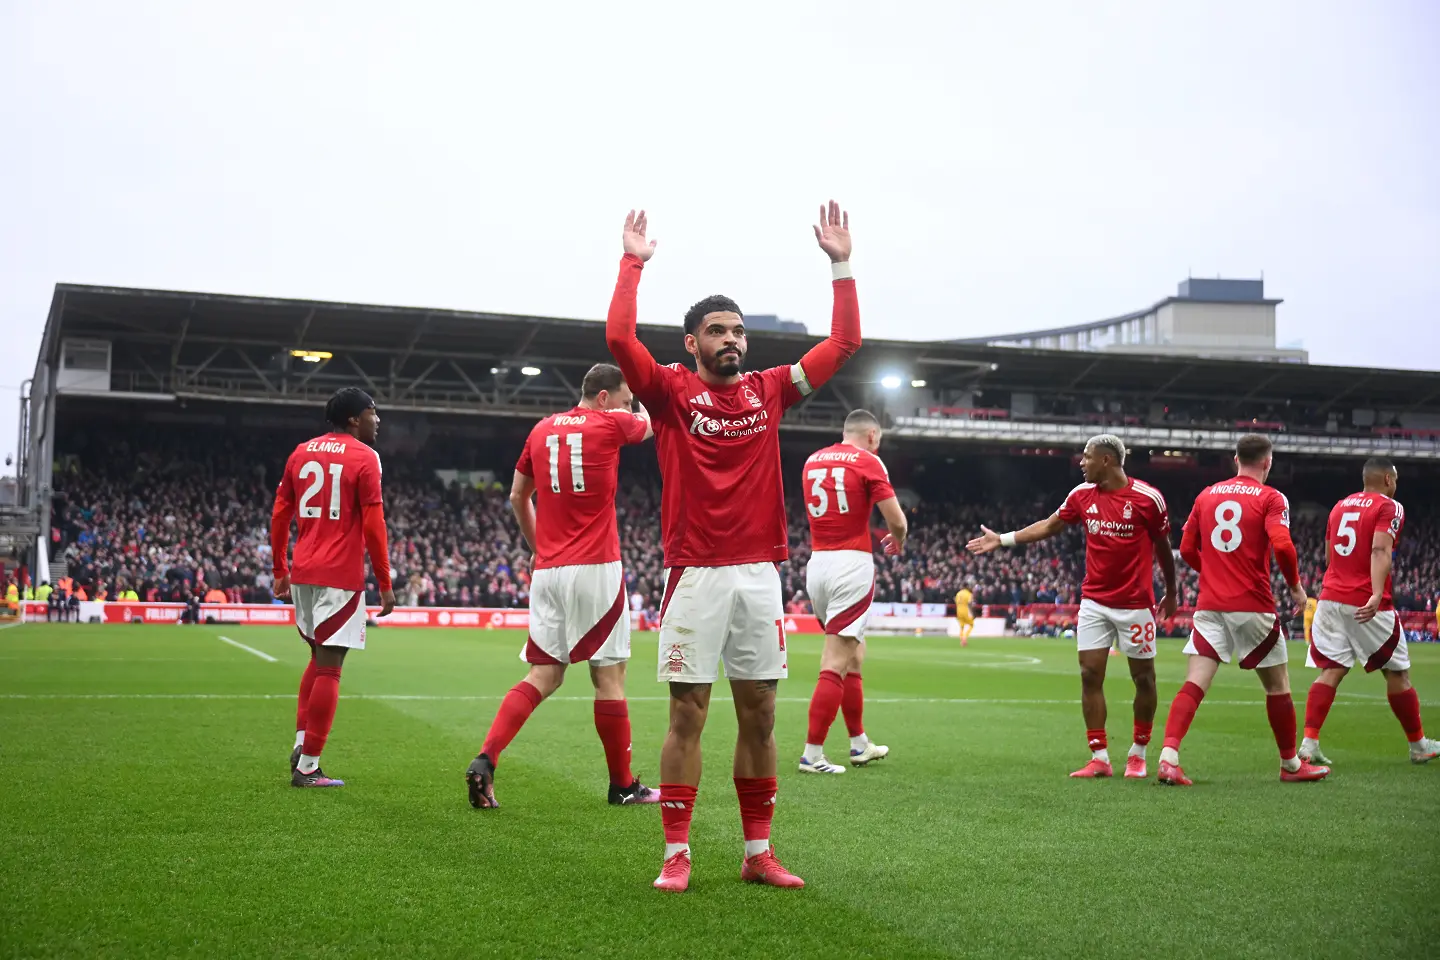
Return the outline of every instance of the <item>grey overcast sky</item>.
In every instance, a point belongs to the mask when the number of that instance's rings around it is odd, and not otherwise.
[[[609,297],[627,208],[646,206],[660,247],[642,288],[642,320],[673,321],[699,296],[726,291],[751,313],[775,313],[826,329],[829,275],[809,228],[819,202],[833,195],[850,210],[866,333],[924,339],[1016,331],[1113,316],[1167,296],[1185,276],[1263,277],[1280,307],[1280,341],[1302,340],[1318,362],[1431,368],[1440,358],[1440,4],[1428,2],[920,2],[907,4],[764,2],[691,3],[132,3],[0,0],[0,457],[14,449],[16,386],[31,374],[53,285],[60,281],[602,318]]]

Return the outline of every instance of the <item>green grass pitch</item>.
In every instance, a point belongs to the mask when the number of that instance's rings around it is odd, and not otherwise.
[[[502,759],[497,786],[501,811],[472,811],[461,780],[503,692],[521,677],[518,634],[495,631],[374,629],[368,650],[349,659],[325,768],[349,784],[339,791],[298,791],[287,786],[295,688],[305,651],[292,629],[23,625],[0,632],[0,956],[194,956],[817,957],[1423,957],[1440,951],[1440,765],[1413,767],[1377,676],[1351,675],[1331,712],[1324,743],[1336,770],[1323,784],[1282,784],[1257,681],[1229,667],[1221,673],[1188,738],[1183,761],[1197,786],[1170,790],[1149,782],[1067,780],[1086,757],[1071,640],[979,640],[963,652],[949,639],[872,638],[865,671],[869,733],[893,749],[888,761],[832,779],[796,773],[821,641],[796,636],[777,718],[782,782],[774,836],[781,858],[809,883],[801,892],[759,888],[738,881],[741,841],[729,766],[734,717],[717,689],[692,840],[696,872],[685,896],[652,891],[662,851],[658,808],[606,806],[604,757],[593,729],[588,678],[580,671],[535,715]],[[664,688],[654,682],[655,637],[638,633],[630,687],[636,773],[653,785],[665,726]],[[1432,726],[1440,730],[1440,647],[1417,646],[1413,674]],[[1123,661],[1112,661],[1110,735],[1119,757],[1130,739],[1130,685]],[[1167,641],[1160,651],[1161,709],[1150,759],[1153,776],[1165,711],[1184,674],[1179,642]],[[1292,645],[1292,673],[1299,703],[1312,677]],[[830,755],[845,754],[844,722],[836,721]],[[222,634],[277,659],[272,662],[219,640]]]

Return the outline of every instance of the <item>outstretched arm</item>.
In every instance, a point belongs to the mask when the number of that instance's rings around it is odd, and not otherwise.
[[[806,353],[793,372],[792,378],[801,395],[805,396],[829,381],[846,361],[857,352],[861,344],[860,316],[854,280],[849,265],[852,243],[848,226],[848,216],[834,200],[820,210],[820,223],[814,227],[817,242],[831,259],[834,296],[830,336]]]
[[[283,600],[289,600],[289,582],[288,551],[291,525],[296,511],[293,485],[288,462],[278,487],[272,511],[271,532],[273,592],[276,597]]]
[[[1165,589],[1165,593],[1159,601],[1159,611],[1162,619],[1168,619],[1174,616],[1178,606],[1177,575],[1173,549],[1169,540],[1167,527],[1167,532],[1158,532],[1152,534],[1154,556],[1160,566]]]
[[[968,542],[967,549],[974,554],[983,554],[991,552],[1000,547],[1009,547],[1041,541],[1055,536],[1064,531],[1066,524],[1056,512],[1046,519],[1032,524],[1018,531],[1000,534],[982,525],[982,535]]]
[[[655,242],[646,240],[647,216],[643,210],[637,215],[633,210],[627,215],[622,239],[625,251],[606,321],[606,343],[631,389],[636,395],[645,396],[659,379],[659,366],[637,335],[637,291],[644,264],[654,254]]]

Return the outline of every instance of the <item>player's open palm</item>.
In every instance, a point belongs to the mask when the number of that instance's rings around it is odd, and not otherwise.
[[[637,213],[632,209],[626,216],[623,234],[623,241],[625,253],[635,256],[643,262],[649,260],[654,252],[657,241],[647,239],[646,233],[648,225],[646,213],[643,209]]]
[[[1000,535],[989,528],[981,525],[982,535],[969,541],[966,549],[973,554],[986,554],[1002,546]]]
[[[838,203],[832,200],[820,207],[820,221],[814,228],[817,241],[822,250],[829,256],[832,262],[842,262],[849,260],[852,248],[852,242],[848,224],[848,212],[842,211]]]

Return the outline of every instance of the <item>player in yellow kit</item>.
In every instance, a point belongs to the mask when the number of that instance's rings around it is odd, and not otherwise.
[[[963,586],[955,595],[956,617],[958,623],[961,646],[966,648],[969,636],[974,626],[974,617],[970,607],[973,596],[972,591]]]

